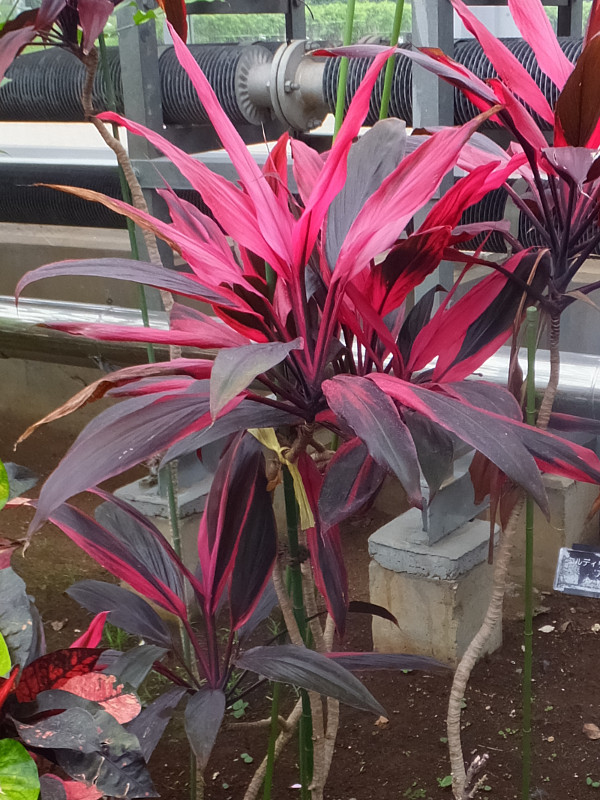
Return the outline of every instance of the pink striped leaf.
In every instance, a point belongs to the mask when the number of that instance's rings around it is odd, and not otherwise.
[[[573,65],[562,51],[551,23],[540,0],[508,0],[508,5],[511,15],[523,37],[531,47],[535,54],[539,66],[561,91],[573,69]]]
[[[486,55],[509,90],[518,96],[527,103],[548,123],[553,124],[554,120],[554,115],[544,95],[528,72],[506,46],[488,30],[462,0],[450,0],[453,6],[469,32],[473,34],[481,45]]]

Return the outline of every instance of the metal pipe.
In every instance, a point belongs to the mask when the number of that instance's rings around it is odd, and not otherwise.
[[[40,326],[57,322],[110,324],[136,327],[142,324],[140,310],[113,306],[47,300],[21,299],[17,308],[13,298],[0,295],[0,357],[18,357],[66,363],[90,364],[90,360],[101,358],[118,365],[139,361],[138,353],[144,348],[142,344],[101,342],[83,337],[74,337]],[[560,381],[555,406],[556,411],[600,420],[600,356],[564,352],[561,356]],[[503,347],[477,370],[472,377],[500,385],[507,385],[510,347]],[[549,350],[538,350],[536,357],[536,391],[542,393],[547,384],[550,370]],[[165,312],[149,311],[151,327],[163,330],[169,328]],[[523,372],[527,372],[527,360],[524,351],[518,358]],[[202,357],[214,357],[214,351],[202,351]]]
[[[564,352],[561,357],[560,381],[554,407],[554,411],[600,420],[600,357],[595,355]],[[486,361],[482,367],[473,376],[499,385],[507,385],[510,347],[502,347],[496,354]],[[549,379],[550,369],[549,350],[538,350],[536,355],[535,378],[536,392],[541,393],[545,390]],[[519,357],[519,363],[525,375],[527,371],[527,354],[522,350]]]

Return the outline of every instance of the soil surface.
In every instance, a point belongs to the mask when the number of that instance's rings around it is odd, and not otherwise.
[[[584,723],[600,724],[600,601],[551,594],[538,597],[540,609],[534,624],[534,694],[532,798],[555,800],[582,800],[600,795],[600,740],[589,739],[583,732]],[[385,708],[390,721],[378,725],[372,716],[344,707],[340,730],[326,795],[327,800],[385,800],[451,798],[451,789],[440,786],[449,771],[445,737],[445,710],[451,678],[450,673],[435,674],[382,672],[359,676]],[[483,797],[507,799],[521,798],[521,720],[522,622],[505,622],[503,648],[477,665],[468,690],[463,714],[465,759],[476,753],[489,753]],[[107,578],[105,573],[51,526],[46,526],[36,537],[25,558],[13,557],[14,568],[23,576],[43,615],[49,650],[66,646],[87,626],[90,617],[63,593],[72,583],[84,577]],[[207,770],[206,800],[241,800],[254,771],[266,752],[267,730],[243,728],[244,721],[261,719],[268,714],[268,702],[262,689],[246,697],[249,704],[240,726],[231,715],[217,743]],[[181,720],[173,720],[149,766],[160,796],[172,800],[186,798],[189,772],[187,749],[182,736]],[[56,465],[69,443],[68,438],[50,427],[34,435],[13,456],[12,443],[20,431],[6,418],[0,427],[0,458],[17,461],[45,476]],[[367,536],[381,521],[371,511],[345,529],[344,544],[348,558],[352,599],[368,599]],[[277,767],[273,799],[298,798],[295,745],[292,741]],[[369,617],[352,614],[343,648],[363,651],[371,647]],[[0,515],[0,536],[19,537],[25,532],[29,511],[4,510]],[[293,705],[294,696],[287,694],[284,711]],[[549,634],[538,630],[553,625]]]

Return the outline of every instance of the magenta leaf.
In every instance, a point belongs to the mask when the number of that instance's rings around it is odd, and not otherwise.
[[[204,687],[194,694],[188,701],[185,711],[185,728],[187,736],[198,763],[198,767],[203,771],[206,767],[225,713],[226,699],[223,690]]]
[[[229,605],[232,630],[236,630],[247,622],[253,614],[269,580],[277,554],[277,529],[271,496],[267,489],[267,481],[264,471],[259,470],[255,477],[256,483],[251,512],[248,517],[241,532],[229,589]]]
[[[232,400],[241,392],[246,389],[257,376],[267,372],[280,363],[294,350],[300,350],[303,346],[303,339],[296,339],[290,342],[273,342],[243,346],[220,350],[215,359],[210,381],[210,409],[213,420],[226,404]]]
[[[290,645],[256,647],[241,654],[235,661],[237,667],[250,670],[275,681],[306,689],[338,700],[357,709],[385,716],[385,711],[365,687],[348,671],[331,659],[307,648]]]
[[[460,0],[451,0],[453,6],[468,30],[474,35],[481,45],[486,55],[504,82],[507,88],[527,103],[548,123],[553,124],[554,120],[554,115],[544,95],[528,72],[508,48],[498,39],[480,22],[472,11]],[[535,35],[540,36],[539,30]]]
[[[573,65],[564,54],[559,44],[548,16],[540,0],[508,0],[509,9],[512,16],[523,37],[533,50],[540,68],[554,83],[561,91],[573,69]]]
[[[101,642],[107,617],[109,613],[108,611],[102,611],[97,614],[83,634],[76,639],[71,643],[70,648],[98,648]]]
[[[345,421],[366,444],[370,454],[377,463],[394,473],[405,489],[412,505],[420,506],[422,502],[419,468],[416,449],[409,431],[394,404],[386,394],[378,389],[374,392],[368,380],[357,376],[340,375],[323,383],[323,390],[331,409]]]

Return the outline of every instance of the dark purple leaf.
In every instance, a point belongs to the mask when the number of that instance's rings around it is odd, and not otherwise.
[[[47,773],[47,774],[40,776],[40,796],[41,800],[67,800],[67,796],[64,781],[51,773]]]
[[[600,461],[591,451],[557,438],[540,430],[460,402],[435,391],[385,375],[374,375],[370,378],[384,391],[399,402],[423,414],[479,451],[516,483],[528,491],[544,512],[548,512],[548,504],[540,474],[532,455],[538,460],[540,466],[547,471],[585,481],[600,482]]]
[[[376,616],[391,622],[398,627],[398,620],[389,610],[377,604],[365,601],[350,601],[348,607],[348,611],[352,613],[362,613]]]
[[[498,391],[498,386],[484,381],[464,381],[444,384],[444,392],[477,407],[509,418],[521,422],[522,414],[519,404],[513,395],[507,391]]]
[[[118,258],[75,260],[64,261],[46,265],[25,274],[20,280],[15,291],[16,299],[28,285],[45,278],[80,275],[125,280],[160,288],[189,297],[201,297],[208,302],[215,302],[222,306],[232,306],[231,301],[222,297],[201,284],[192,276],[144,262]]]
[[[600,420],[575,416],[561,413],[553,412],[550,418],[549,427],[556,431],[579,433],[578,432],[600,435]]]
[[[56,751],[57,762],[72,778],[93,786],[107,796],[129,798],[157,796],[141,752],[138,739],[121,725],[107,712],[100,710],[93,714],[101,742],[101,748],[96,752],[88,753],[66,750]]]
[[[415,304],[406,317],[399,334],[397,344],[400,352],[405,363],[408,361],[412,345],[416,337],[421,330],[430,320],[436,294],[444,288],[439,284],[426,292]]]
[[[132,722],[127,725],[127,730],[138,738],[142,754],[146,762],[150,758],[160,739],[178,704],[187,691],[184,687],[175,687],[162,694],[142,711]]]
[[[430,491],[430,499],[435,495],[450,472],[454,458],[455,449],[452,437],[436,423],[420,414],[409,409],[403,409],[404,420],[411,433],[418,455],[420,466]]]
[[[267,406],[248,397],[243,399],[239,405],[227,414],[219,418],[209,427],[202,431],[190,435],[179,441],[168,450],[162,460],[162,466],[170,461],[197,450],[220,439],[224,439],[234,433],[252,428],[271,427],[276,428],[282,425],[298,425],[302,420],[294,413]]]
[[[9,482],[10,493],[8,499],[11,500],[27,492],[37,484],[39,477],[26,467],[10,462],[4,462],[4,466]]]
[[[67,594],[89,611],[95,614],[105,611],[109,611],[108,621],[127,632],[164,647],[171,647],[171,636],[168,628],[154,609],[140,596],[121,586],[93,580],[85,580],[77,583],[67,590]]]
[[[268,618],[278,603],[276,592],[272,581],[268,581],[252,613],[245,623],[239,627],[237,632],[239,641],[243,642],[251,635],[261,622]]]
[[[201,567],[207,614],[215,613],[227,582],[234,568],[238,547],[244,530],[252,531],[252,536],[259,535],[259,527],[263,524],[260,515],[265,509],[264,459],[261,446],[251,434],[241,434],[236,437],[225,452],[215,473],[200,525],[198,540],[199,559]],[[265,563],[262,558],[256,566],[262,576],[261,589],[269,575],[264,573]],[[240,614],[245,601],[251,598],[236,595],[236,610]],[[253,599],[257,602],[260,591]]]
[[[150,571],[157,578],[175,594],[183,600],[184,596],[181,571],[166,552],[164,535],[145,517],[142,523],[134,513],[136,509],[126,506],[122,500],[121,505],[117,505],[111,497],[110,501],[104,502],[95,510],[94,515],[98,523],[120,540]]]
[[[105,671],[108,674],[114,676],[122,683],[137,689],[153,667],[154,661],[159,661],[167,653],[169,649],[148,644],[144,644],[129,650],[116,658]]]
[[[347,162],[347,173],[343,188],[331,202],[327,216],[325,252],[330,269],[334,269],[341,247],[353,222],[367,200],[380,186],[382,182],[398,165],[404,156],[406,136],[406,124],[397,119],[388,119],[379,122],[358,140],[350,149]]]
[[[186,609],[184,601],[174,593],[148,569],[146,565],[116,536],[79,510],[64,503],[52,513],[50,520],[89,555],[116,577],[126,582],[148,599],[158,604],[166,610],[182,618],[186,617]]]
[[[270,577],[277,553],[277,529],[271,496],[267,489],[267,481],[264,469],[259,469],[255,476],[255,486],[251,507],[241,530],[229,590],[229,601],[231,626],[234,631],[249,620],[255,609]]]
[[[224,692],[220,690],[206,687],[196,692],[188,701],[185,711],[185,728],[187,736],[198,763],[200,770],[204,770],[207,764],[225,713],[226,699]]]
[[[148,405],[138,402],[148,398],[133,398],[105,411],[84,429],[57,468],[48,479],[41,491],[36,514],[30,530],[35,530],[50,515],[53,510],[71,496],[120,473],[168,446],[194,430],[210,425],[207,394],[182,392],[153,399]]]
[[[411,504],[421,507],[422,503],[419,468],[416,449],[409,431],[391,400],[377,388],[373,391],[368,380],[357,376],[340,376],[332,381],[326,381],[323,385],[323,390],[331,409],[345,421],[366,444],[371,455],[380,466],[386,467],[396,475],[405,489]]]
[[[325,696],[329,696],[353,707],[385,716],[385,711],[365,687],[349,672],[332,660],[321,654],[304,647],[297,647],[293,645],[283,645],[270,647],[264,646],[254,648],[243,653],[236,659],[236,665],[243,669],[248,669],[272,680],[313,691]]]
[[[178,591],[181,584],[180,576],[188,580],[197,597],[202,597],[202,588],[195,576],[186,566],[161,531],[145,516],[133,506],[116,495],[112,495],[100,489],[94,489],[93,493],[104,499],[110,507],[115,507],[132,521],[133,530],[137,529],[139,536],[129,542],[130,546],[135,549],[141,559],[150,567],[157,578],[164,582],[174,591]],[[112,529],[119,538],[124,540],[118,526]]]
[[[34,627],[31,610],[31,605],[24,581],[8,566],[0,571],[0,631],[6,642],[11,658],[11,663],[25,667],[31,659],[34,636]]]
[[[213,420],[227,403],[248,387],[257,376],[267,372],[281,362],[294,350],[301,349],[303,345],[302,339],[296,339],[290,342],[273,342],[254,344],[240,347],[221,349],[216,356],[211,375],[210,384],[210,408]]]
[[[359,438],[353,438],[338,449],[327,468],[318,501],[318,508],[321,521],[326,526],[336,525],[363,507],[379,489],[387,472],[368,454],[367,447]]]
[[[417,670],[430,671],[449,670],[448,666],[434,659],[429,657],[406,654],[388,653],[372,653],[326,653],[327,657],[348,670],[359,672],[373,670]]]
[[[342,551],[339,529],[336,525],[329,527],[323,524],[318,512],[319,496],[322,490],[323,479],[314,462],[307,454],[303,452],[298,459],[298,466],[315,521],[315,526],[307,531],[307,540],[316,587],[325,599],[328,610],[334,621],[340,637],[344,635],[348,600],[348,578]]]
[[[21,739],[27,746],[48,749],[63,749],[74,750],[84,753],[91,753],[98,752],[101,747],[101,743],[94,718],[89,712],[81,708],[75,707],[66,710],[61,713],[30,725],[15,720],[14,723]]]

